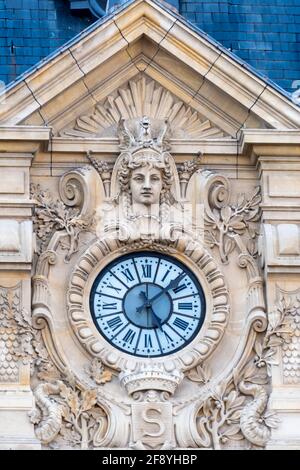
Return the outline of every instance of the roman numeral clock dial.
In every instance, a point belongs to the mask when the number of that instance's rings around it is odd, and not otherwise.
[[[94,323],[100,333],[107,341],[120,350],[129,354],[141,357],[157,357],[171,354],[183,348],[193,340],[199,331],[203,323],[205,315],[205,300],[202,288],[198,280],[191,270],[175,258],[170,256],[152,252],[140,252],[122,256],[108,265],[98,275],[93,284],[90,295],[90,308]]]

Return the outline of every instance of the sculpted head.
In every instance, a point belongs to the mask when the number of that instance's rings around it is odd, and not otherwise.
[[[122,162],[119,171],[119,180],[121,191],[131,195],[132,203],[144,204],[145,205],[158,204],[164,200],[167,193],[169,193],[172,182],[172,174],[170,164],[167,158],[163,159],[162,155],[152,150],[142,150],[125,158]]]
[[[160,200],[160,195],[162,190],[163,184],[162,178],[161,171],[150,164],[132,170],[129,186],[132,197],[132,203],[139,203],[147,205],[152,204],[158,204]]]

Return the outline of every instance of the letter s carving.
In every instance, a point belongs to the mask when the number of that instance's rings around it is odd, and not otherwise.
[[[163,435],[166,429],[165,424],[158,417],[156,418],[149,416],[149,411],[154,411],[161,415],[162,413],[160,408],[148,408],[142,412],[142,417],[146,423],[156,424],[159,428],[160,429],[156,432],[152,432],[144,431],[143,437],[144,436],[155,437],[159,437]]]

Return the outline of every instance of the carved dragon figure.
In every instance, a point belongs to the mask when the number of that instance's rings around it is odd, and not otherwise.
[[[50,398],[50,395],[56,395],[60,394],[63,383],[59,380],[54,383],[45,383],[38,385],[34,392],[36,403],[38,407],[29,415],[32,421],[39,424],[35,431],[37,437],[43,444],[47,444],[50,442],[56,437],[60,430],[62,425],[62,407],[56,402]]]
[[[264,447],[270,438],[271,430],[265,425],[262,417],[267,405],[268,399],[268,395],[263,386],[250,383],[246,383],[244,380],[239,383],[239,389],[244,395],[253,396],[254,399],[243,408],[240,419],[240,424],[241,430],[246,439],[256,446]]]

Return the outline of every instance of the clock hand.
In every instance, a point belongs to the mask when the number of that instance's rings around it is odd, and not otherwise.
[[[148,310],[149,309],[152,315],[153,321],[154,326],[158,327],[161,331],[163,331],[162,328],[161,320],[155,313],[151,305],[147,305],[148,303],[148,299],[146,293],[143,291],[141,291],[139,295],[144,298],[145,302],[145,303],[143,306]]]
[[[150,313],[148,308],[146,308],[147,316],[147,327],[150,327],[151,322],[151,318],[149,318],[151,314],[152,313]],[[144,298],[145,301],[148,300],[149,294],[149,284],[146,284],[146,296]]]
[[[147,306],[146,305],[148,302],[148,298],[145,292],[143,291],[142,290],[139,294],[140,297],[143,297],[143,299],[145,302],[146,303],[142,305],[143,308]],[[139,306],[138,308],[140,308]]]
[[[152,306],[146,308],[149,308],[151,313],[152,313],[153,320],[154,320],[153,322],[154,326],[158,327],[161,331],[163,331],[162,326],[161,320],[155,313],[152,307]]]
[[[136,308],[136,311],[140,314],[144,307],[150,307],[155,300],[156,300],[168,291],[168,290],[176,288],[181,280],[185,277],[186,273],[182,272],[178,277],[170,281],[168,285],[157,294],[152,297],[153,298],[147,299],[147,300],[144,304],[139,307]]]

